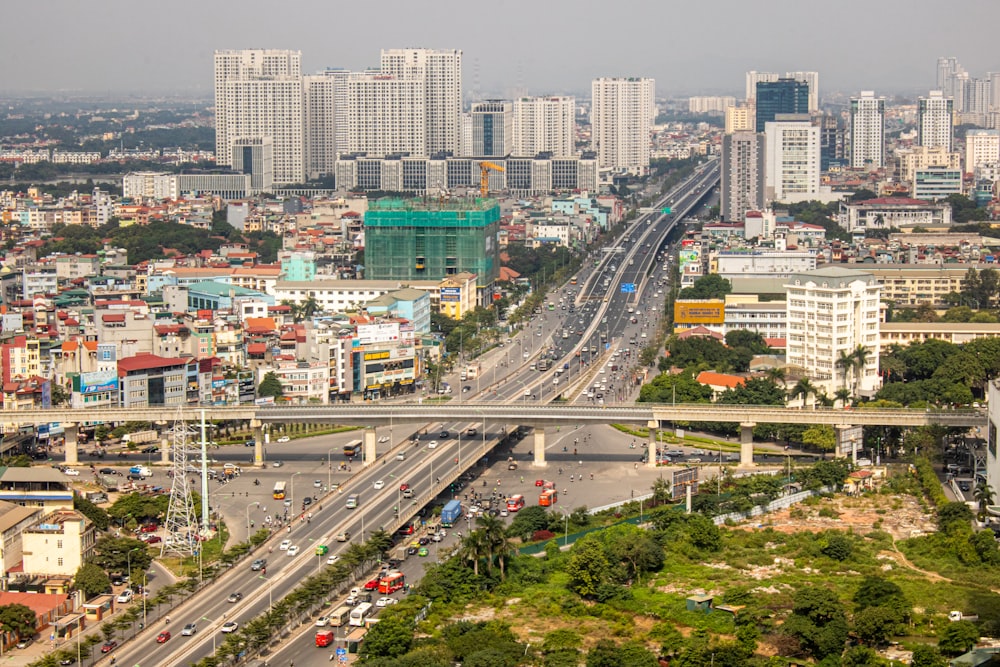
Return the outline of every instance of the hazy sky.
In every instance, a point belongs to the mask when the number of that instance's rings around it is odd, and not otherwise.
[[[745,70],[819,70],[821,92],[872,89],[882,92],[926,90],[934,86],[937,56],[955,55],[973,77],[1000,68],[996,37],[1000,19],[999,0],[750,0],[486,0],[479,2],[448,0],[174,0],[165,3],[140,0],[43,0],[4,3],[4,34],[0,42],[0,91],[89,92],[167,91],[211,93],[213,52],[217,48],[282,48],[302,51],[304,74],[329,66],[356,69],[378,65],[380,48],[416,46],[461,49],[464,53],[464,87],[467,93],[477,86],[483,94],[504,95],[523,88],[532,94],[589,93],[589,81],[596,76],[654,76],[658,96],[709,93],[743,94]]]

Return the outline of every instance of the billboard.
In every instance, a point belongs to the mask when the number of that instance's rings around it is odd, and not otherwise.
[[[725,317],[725,302],[721,300],[676,300],[674,306],[674,323],[679,324],[723,324]]]
[[[453,287],[442,287],[440,290],[440,300],[444,302],[457,302],[461,300],[461,288]]]
[[[678,254],[678,258],[679,266],[683,268],[687,264],[700,262],[700,254],[698,250],[690,249],[681,249]]]
[[[379,324],[358,325],[357,329],[357,339],[360,345],[366,346],[376,344],[393,342],[398,340],[400,336],[400,328],[399,323],[385,323]]]
[[[80,379],[80,393],[87,394],[118,391],[118,377],[116,371],[99,371],[97,372],[81,373],[79,377]]]

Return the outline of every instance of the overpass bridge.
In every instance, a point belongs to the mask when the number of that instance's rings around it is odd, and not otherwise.
[[[845,430],[853,426],[891,426],[910,427],[936,424],[951,427],[985,427],[987,419],[985,409],[933,410],[874,408],[870,409],[792,408],[772,406],[704,404],[661,404],[643,403],[588,406],[518,402],[500,404],[485,402],[466,402],[436,403],[416,401],[409,402],[349,403],[325,405],[257,406],[159,406],[139,408],[56,408],[25,410],[0,410],[0,423],[26,425],[60,422],[65,430],[67,465],[79,464],[77,436],[79,424],[138,421],[162,422],[210,420],[248,421],[255,434],[255,462],[263,466],[263,425],[273,423],[341,424],[365,426],[364,462],[375,460],[376,426],[441,422],[483,423],[490,422],[534,426],[534,463],[544,467],[545,434],[548,427],[593,425],[618,423],[645,426],[650,430],[649,447],[655,449],[656,431],[672,421],[738,423],[741,428],[741,465],[752,466],[752,429],[757,423],[822,424]],[[165,440],[160,452],[164,462],[169,461],[169,449]],[[647,458],[648,465],[655,465],[655,454]]]

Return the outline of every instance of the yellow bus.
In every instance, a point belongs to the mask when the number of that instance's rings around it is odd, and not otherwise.
[[[344,455],[348,457],[354,457],[360,455],[362,448],[362,440],[356,440],[345,444],[343,451]]]
[[[286,496],[286,481],[279,481],[275,483],[273,491],[273,498],[279,500],[283,500]]]

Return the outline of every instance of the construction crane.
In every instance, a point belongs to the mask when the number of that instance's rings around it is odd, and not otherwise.
[[[506,171],[504,167],[487,161],[479,162],[481,172],[480,189],[481,197],[487,197],[488,191],[489,172],[491,169],[497,171],[502,172]]]

